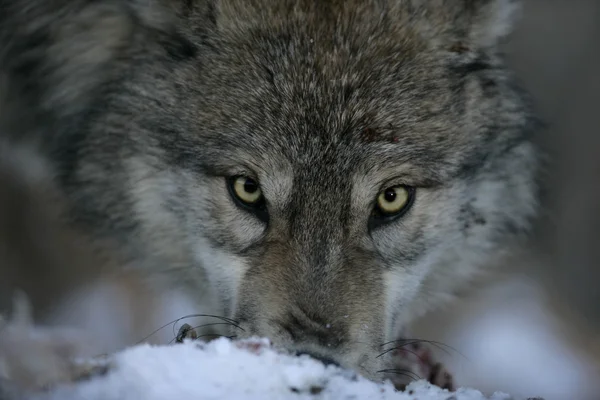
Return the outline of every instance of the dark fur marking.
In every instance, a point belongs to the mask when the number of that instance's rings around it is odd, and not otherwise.
[[[351,99],[355,90],[354,86],[350,84],[346,84],[343,88],[343,102],[346,103]]]
[[[189,40],[178,33],[173,33],[163,45],[169,56],[176,61],[183,61],[193,59],[197,56],[198,50],[196,46]]]
[[[452,71],[460,76],[464,77],[472,74],[491,69],[492,65],[490,64],[488,59],[484,55],[480,55],[472,61],[465,63],[461,63],[450,66],[451,71]]]
[[[367,127],[363,128],[361,132],[361,136],[364,140],[368,142],[372,142],[377,141],[379,137],[379,134],[375,129]]]
[[[273,85],[275,84],[275,74],[270,66],[266,65],[263,65],[263,70],[265,73],[267,79],[270,84]]]
[[[460,214],[463,226],[463,230],[467,231],[473,226],[482,225],[486,225],[487,221],[484,216],[481,215],[472,204],[463,205],[460,210]]]
[[[459,54],[463,54],[469,51],[470,50],[468,46],[461,42],[456,42],[458,43],[453,44],[449,49],[451,52]]]

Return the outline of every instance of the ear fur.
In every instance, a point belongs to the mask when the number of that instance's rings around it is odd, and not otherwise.
[[[466,2],[474,4],[473,22],[471,27],[469,41],[475,45],[481,47],[488,47],[495,46],[498,41],[512,32],[513,25],[518,15],[521,5],[520,1],[516,0],[472,0]]]
[[[511,33],[514,22],[520,9],[520,0],[408,0],[403,4],[412,10],[412,17],[417,23],[424,34],[428,35],[431,40],[445,46],[451,43],[460,43],[467,48],[475,50],[495,47],[502,38]]]
[[[22,106],[28,106],[32,114],[36,109],[40,114],[51,114],[56,120],[75,115],[88,107],[98,87],[111,78],[113,64],[132,44],[138,32],[165,32],[174,26],[174,10],[166,0],[111,0],[105,1],[83,0],[4,0],[0,20],[0,76],[7,77],[9,85],[3,85],[1,96],[12,101],[20,101]]]

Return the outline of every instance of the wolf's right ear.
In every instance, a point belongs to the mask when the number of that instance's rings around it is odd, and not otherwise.
[[[136,37],[144,36],[147,31],[168,31],[174,24],[175,14],[170,0],[3,0],[0,18],[0,76],[7,77],[9,84],[3,88],[3,97],[14,98],[24,105],[29,105],[32,113],[36,110],[42,114],[49,114],[58,119],[69,117],[86,109],[100,86],[110,80],[114,64],[131,45]]]
[[[4,14],[0,20],[0,67],[3,73],[10,81],[10,95],[17,96],[21,102],[25,96],[42,111],[53,111],[61,114],[77,112],[86,105],[89,95],[106,74],[107,64],[127,42],[133,31],[133,21],[125,8],[117,3],[104,2],[86,4],[82,1],[68,1],[6,0],[4,4]]]

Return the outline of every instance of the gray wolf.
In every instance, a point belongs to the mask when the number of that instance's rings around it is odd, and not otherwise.
[[[10,146],[28,144],[47,164],[48,178],[62,198],[61,224],[84,235],[93,248],[110,248],[112,270],[129,272],[158,300],[179,299],[195,312],[225,316],[236,323],[205,328],[209,331],[239,337],[266,336],[283,349],[311,355],[355,370],[372,379],[387,378],[391,356],[382,356],[382,344],[395,342],[413,319],[454,298],[494,261],[511,251],[526,235],[537,210],[538,152],[531,139],[536,125],[530,103],[503,61],[499,43],[509,32],[518,5],[511,0],[354,0],[338,1],[280,0],[67,1],[3,0],[0,21],[0,63],[5,110],[0,118],[3,140]],[[124,344],[135,341],[126,331],[121,337]]]

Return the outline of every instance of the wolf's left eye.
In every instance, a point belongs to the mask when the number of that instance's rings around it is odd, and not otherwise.
[[[262,196],[262,192],[257,182],[250,178],[242,176],[238,176],[233,178],[231,183],[234,195],[241,201],[249,205],[253,205],[257,203],[261,200]]]
[[[415,188],[403,185],[399,185],[387,188],[378,194],[373,212],[372,222],[378,223],[385,222],[403,215],[411,206],[414,199]]]
[[[268,215],[264,198],[259,183],[255,180],[246,176],[234,176],[227,179],[227,184],[230,194],[237,205],[246,210],[255,214],[260,219],[266,222],[268,221]]]

